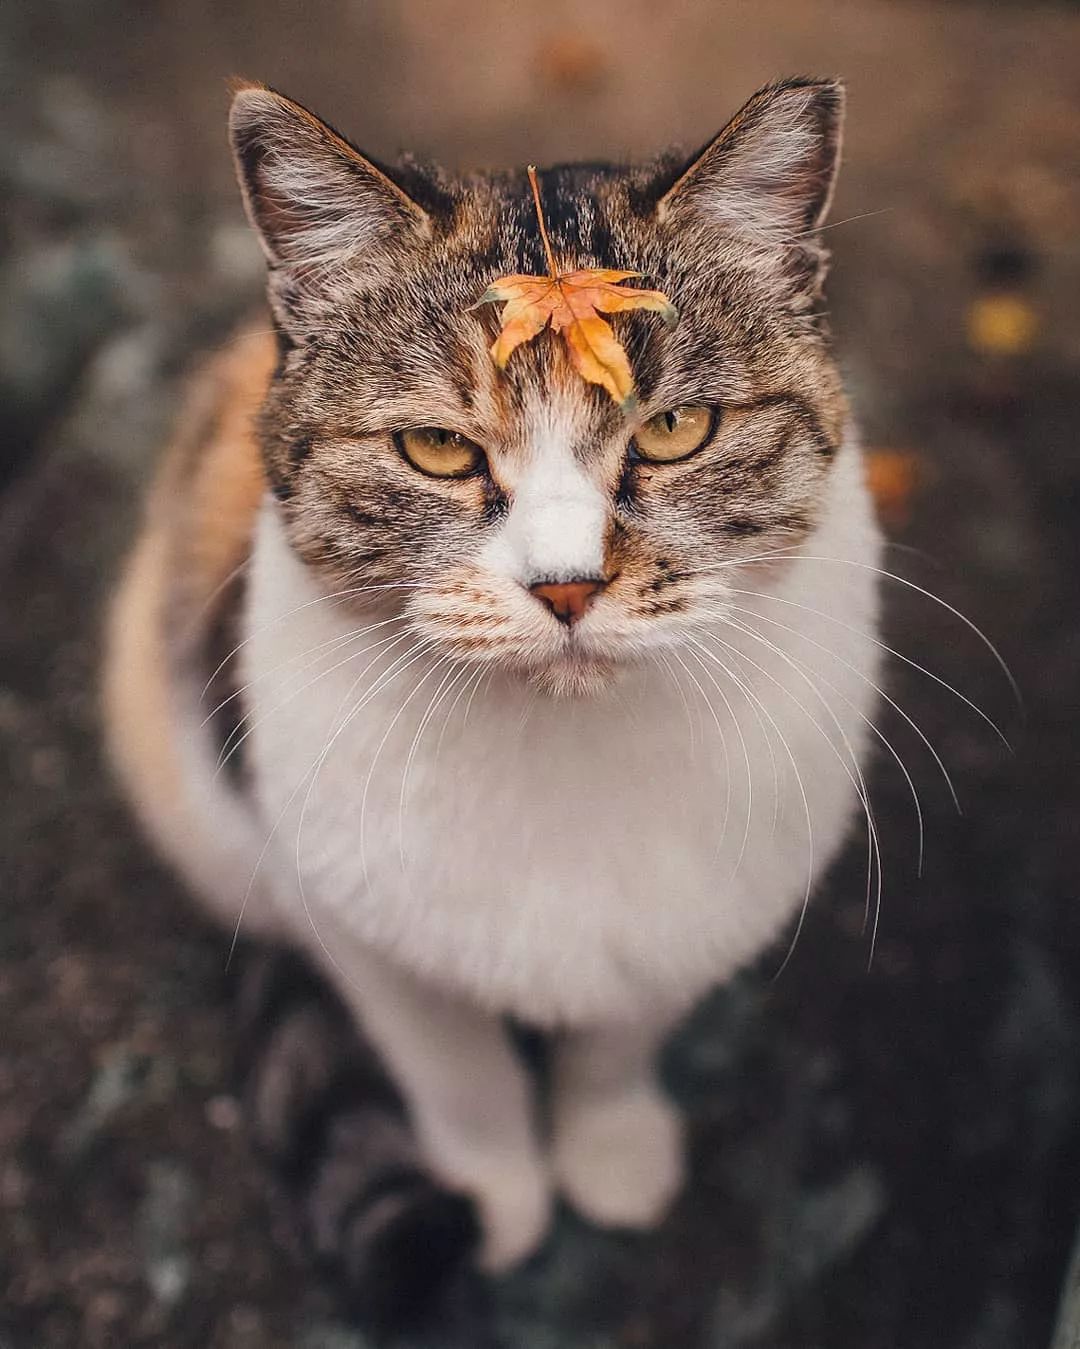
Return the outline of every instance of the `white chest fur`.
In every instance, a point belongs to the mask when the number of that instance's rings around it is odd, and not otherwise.
[[[245,672],[255,729],[250,738],[257,802],[268,831],[277,823],[262,869],[295,937],[348,970],[350,947],[359,942],[491,1008],[543,1022],[577,1022],[631,1016],[644,1002],[687,1003],[761,950],[802,905],[808,884],[833,857],[858,802],[856,760],[867,738],[877,664],[875,632],[877,538],[852,448],[836,462],[827,517],[801,551],[815,560],[789,562],[764,601],[733,593],[732,626],[714,625],[715,638],[629,671],[609,694],[581,700],[551,699],[499,674],[478,681],[430,652],[410,652],[413,639],[394,621],[349,639],[386,612],[364,616],[324,598],[287,545],[273,503],[263,507],[254,559]],[[732,575],[733,587],[762,590],[745,567]],[[738,632],[753,627],[779,650]]]

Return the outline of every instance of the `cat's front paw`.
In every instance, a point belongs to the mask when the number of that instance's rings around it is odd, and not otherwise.
[[[429,1163],[444,1185],[469,1196],[476,1206],[482,1233],[479,1252],[479,1265],[486,1273],[499,1274],[520,1263],[536,1251],[543,1241],[550,1225],[553,1206],[552,1183],[545,1163],[536,1151],[516,1153],[469,1149],[452,1157],[429,1155]]]
[[[555,1123],[554,1166],[557,1183],[569,1202],[586,1218],[603,1227],[649,1228],[661,1220],[681,1187],[684,1173],[682,1127],[675,1109],[654,1085],[641,1084],[614,1096],[563,1101],[557,1110]]]
[[[497,1274],[509,1270],[533,1254],[543,1242],[550,1225],[553,1205],[550,1180],[541,1167],[522,1162],[503,1165],[495,1163],[488,1168],[480,1181],[471,1188],[479,1209],[483,1234],[480,1252],[480,1265],[488,1273]]]

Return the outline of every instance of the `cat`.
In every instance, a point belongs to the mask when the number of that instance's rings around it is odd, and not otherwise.
[[[681,317],[671,333],[651,313],[616,314],[640,401],[629,415],[575,371],[554,333],[540,333],[498,370],[489,352],[500,316],[477,302],[496,276],[547,273],[536,205],[524,172],[455,175],[412,161],[380,166],[300,105],[259,84],[236,88],[229,123],[243,202],[267,260],[273,332],[248,334],[207,366],[162,469],[110,615],[104,708],[112,760],[149,837],[225,928],[304,952],[325,984],[256,955],[243,1015],[248,1037],[264,1025],[274,1051],[246,1050],[254,1132],[306,1195],[311,1244],[346,1271],[361,1301],[398,1311],[433,1292],[475,1247],[483,1271],[511,1269],[541,1246],[557,1194],[597,1225],[648,1229],[665,1215],[683,1183],[682,1127],[655,1074],[657,1048],[698,998],[798,926],[814,886],[866,804],[862,768],[875,698],[878,534],[852,422],[821,310],[827,255],[820,233],[837,173],[845,96],[838,81],[795,79],[762,88],[700,153],[632,166],[558,165],[539,172],[540,203],[560,268],[624,268],[666,293]],[[549,1118],[541,1129],[531,1080],[507,1028],[510,1019],[551,1034]]]

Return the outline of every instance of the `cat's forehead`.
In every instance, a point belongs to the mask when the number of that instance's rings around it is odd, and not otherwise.
[[[500,275],[547,275],[549,268],[531,186],[525,172],[442,180],[438,231],[425,247],[402,257],[401,264],[376,282],[359,275],[355,294],[337,296],[333,322],[319,343],[335,356],[326,366],[328,402],[344,404],[360,423],[442,424],[467,434],[496,433],[503,439],[521,439],[548,418],[547,406],[558,403],[560,424],[584,442],[620,435],[625,421],[610,397],[575,373],[563,345],[548,332],[516,349],[504,372],[495,367],[489,349],[500,329],[500,305],[480,303],[485,291]],[[700,241],[663,228],[634,198],[640,171],[595,163],[545,167],[539,174],[539,193],[548,237],[560,271],[602,266],[641,273],[640,285],[665,290],[680,309],[679,327],[669,334],[657,315],[638,311],[619,314],[612,322],[628,356],[643,408],[744,397],[751,391],[751,370],[767,354],[765,296],[755,291],[752,278],[700,255]]]
[[[547,233],[560,269],[569,270],[581,267],[630,267],[640,265],[628,256],[633,225],[625,171],[609,165],[573,164],[545,169],[537,182]],[[465,238],[475,231],[478,254],[492,267],[505,267],[508,272],[547,273],[548,265],[531,186],[525,173],[491,175],[463,187],[458,227]]]
[[[526,171],[479,173],[454,177],[439,171],[437,194],[425,200],[432,226],[426,245],[410,255],[403,251],[391,272],[380,276],[358,269],[359,282],[393,291],[404,283],[422,285],[430,296],[455,307],[473,302],[493,278],[505,275],[547,275],[549,270],[536,203]],[[576,163],[542,168],[538,176],[538,189],[544,224],[560,272],[597,266],[649,273],[658,268],[667,271],[673,240],[662,241],[651,212],[638,206],[637,182],[644,169],[597,163]]]

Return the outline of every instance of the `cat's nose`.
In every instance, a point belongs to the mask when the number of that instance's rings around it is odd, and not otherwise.
[[[530,592],[550,609],[556,618],[569,626],[581,619],[594,599],[608,583],[602,578],[580,578],[564,582],[542,582],[529,586]]]

